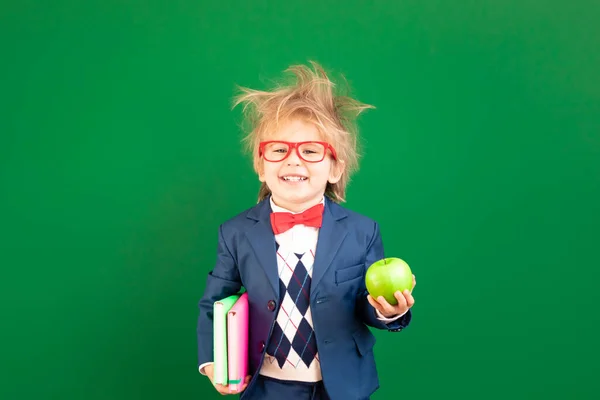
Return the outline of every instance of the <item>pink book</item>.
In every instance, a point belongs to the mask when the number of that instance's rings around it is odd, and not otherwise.
[[[240,390],[244,383],[246,375],[248,374],[248,322],[249,314],[248,297],[247,292],[242,294],[227,314],[227,335],[228,357],[228,377],[230,389],[236,391]]]

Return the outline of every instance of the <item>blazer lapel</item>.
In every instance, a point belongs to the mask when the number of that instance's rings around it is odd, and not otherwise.
[[[348,232],[340,221],[347,216],[345,210],[325,196],[325,205],[322,225],[319,232],[311,284],[311,293],[315,293],[317,286],[329,268]],[[270,221],[270,215],[271,211],[269,197],[248,212],[247,218],[258,221],[246,234],[259,262],[265,273],[277,298],[279,295],[279,281],[275,240]]]
[[[347,215],[343,208],[340,207],[325,196],[325,205],[322,225],[319,232],[311,284],[311,293],[315,293],[315,290],[330,266],[334,258],[347,234],[347,230],[343,226],[340,220],[344,219]]]
[[[251,245],[261,266],[264,270],[277,298],[279,295],[279,281],[277,265],[275,238],[270,223],[270,217],[271,209],[268,197],[248,212],[247,218],[258,221],[246,234]]]

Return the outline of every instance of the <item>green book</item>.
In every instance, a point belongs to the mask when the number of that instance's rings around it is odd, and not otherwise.
[[[214,303],[213,308],[213,337],[214,377],[214,382],[218,384],[227,385],[228,383],[228,365],[227,342],[227,314],[231,308],[239,298],[241,294],[235,294]]]

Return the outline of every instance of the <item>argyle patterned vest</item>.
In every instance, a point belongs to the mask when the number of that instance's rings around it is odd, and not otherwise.
[[[279,302],[280,306],[271,338],[267,348],[268,362],[277,362],[280,368],[308,368],[314,360],[319,361],[316,346],[316,340],[312,324],[312,318],[309,305],[311,283],[315,250],[311,249],[302,254],[289,251],[277,244],[277,256],[279,280]]]

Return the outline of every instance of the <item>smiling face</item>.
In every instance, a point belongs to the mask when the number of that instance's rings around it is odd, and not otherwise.
[[[328,150],[322,162],[308,162],[299,157],[294,148],[283,161],[275,162],[266,161],[263,156],[259,162],[259,180],[266,183],[271,192],[274,203],[291,211],[299,212],[319,203],[323,197],[328,182],[333,184],[339,181],[343,171],[343,162],[335,161]],[[291,142],[318,141],[326,141],[314,124],[306,122],[300,119],[294,119],[280,126],[276,133],[264,140],[275,140]]]

